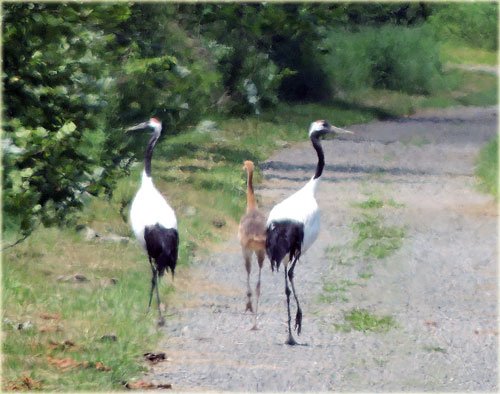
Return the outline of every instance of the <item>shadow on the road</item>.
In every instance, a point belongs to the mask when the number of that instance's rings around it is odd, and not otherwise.
[[[434,175],[426,171],[417,170],[406,168],[397,167],[389,168],[377,166],[343,165],[325,165],[325,171],[330,171],[339,173],[352,173],[356,174],[360,173],[371,174],[380,174],[382,173],[392,175]],[[316,164],[291,164],[280,161],[269,161],[261,164],[260,166],[261,170],[292,171],[305,171],[313,174],[316,168]],[[275,175],[271,175],[272,178]]]
[[[446,124],[459,125],[463,123],[477,123],[484,124],[485,122],[484,118],[468,119],[470,118],[460,118],[456,116],[451,117],[447,117],[441,116],[440,117],[434,116],[427,116],[419,115],[421,116],[408,117],[404,117],[393,119],[393,122],[398,123],[423,123],[442,124]]]
[[[407,183],[412,183],[411,176],[469,176],[472,174],[442,172],[436,171],[432,172],[401,167],[392,167],[370,166],[352,165],[348,166],[344,165],[325,165],[325,172],[329,173],[342,174],[342,176],[331,176],[323,175],[322,181],[336,183],[350,179],[358,179],[366,175],[387,175],[407,177]],[[267,180],[271,179],[284,180],[294,182],[306,182],[310,179],[316,167],[315,164],[291,164],[280,161],[269,161],[259,165],[263,171],[270,170],[274,172],[264,174]],[[292,173],[298,171],[305,171],[308,175],[292,175]],[[353,176],[346,179],[345,174],[349,174]]]

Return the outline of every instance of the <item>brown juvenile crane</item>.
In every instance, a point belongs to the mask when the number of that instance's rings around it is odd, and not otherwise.
[[[253,330],[257,330],[257,318],[258,304],[260,295],[261,277],[261,272],[266,253],[266,217],[258,210],[253,189],[253,180],[254,162],[245,160],[243,169],[247,171],[247,206],[245,215],[242,216],[239,226],[238,234],[241,245],[247,273],[247,303],[245,312],[250,311],[254,313],[254,323]],[[258,278],[255,290],[256,301],[254,310],[252,304],[252,291],[250,285],[251,262],[253,254],[256,255],[259,268]]]

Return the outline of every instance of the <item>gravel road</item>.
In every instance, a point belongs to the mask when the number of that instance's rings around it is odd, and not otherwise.
[[[296,288],[304,314],[302,333],[297,339],[305,346],[286,346],[286,309],[283,272],[272,273],[267,259],[263,273],[257,332],[252,330],[252,315],[245,311],[246,274],[236,234],[209,257],[201,259],[195,267],[181,271],[176,279],[177,299],[174,306],[169,306],[164,340],[155,351],[165,351],[168,360],[152,366],[143,379],[158,383],[169,383],[178,391],[498,391],[497,364],[498,340],[497,312],[497,206],[492,198],[477,191],[473,174],[474,160],[481,146],[497,132],[497,108],[463,108],[428,111],[407,118],[352,126],[355,136],[324,142],[326,167],[317,197],[322,213],[322,228],[318,239],[294,269]],[[308,140],[304,124],[304,142],[278,152],[262,165],[265,181],[256,188],[262,210],[267,214],[273,205],[302,186],[314,173],[316,156]],[[367,258],[353,247],[353,223],[364,214],[379,215],[384,224],[402,227],[405,232],[401,247],[393,254],[382,259]],[[336,326],[344,324],[344,313],[360,307],[377,316],[391,315],[396,325],[386,332],[337,330]],[[385,202],[382,208],[367,210],[356,205],[371,198]],[[325,301],[324,283],[344,284],[343,288]],[[326,113],[325,118],[335,125],[335,119]]]

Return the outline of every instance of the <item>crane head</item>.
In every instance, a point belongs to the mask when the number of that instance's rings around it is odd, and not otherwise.
[[[155,132],[160,133],[162,128],[162,124],[160,120],[155,117],[151,117],[148,121],[140,123],[134,126],[127,128],[126,131],[140,130],[141,129],[152,128]]]
[[[252,161],[248,160],[247,160],[245,161],[244,162],[243,169],[249,171],[253,171],[254,169],[254,163]]]
[[[309,137],[320,137],[327,134],[336,134],[341,133],[350,134],[354,134],[353,132],[331,125],[328,121],[324,120],[318,120],[311,123],[309,130]]]

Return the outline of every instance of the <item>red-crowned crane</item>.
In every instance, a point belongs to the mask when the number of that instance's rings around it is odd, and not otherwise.
[[[309,136],[318,158],[315,174],[301,189],[273,207],[268,217],[266,225],[267,229],[266,251],[271,263],[272,270],[279,269],[280,263],[284,260],[285,290],[287,302],[288,322],[288,338],[285,343],[289,345],[297,345],[291,330],[290,295],[289,280],[297,307],[295,326],[296,331],[300,336],[302,319],[302,311],[294,287],[294,268],[302,253],[306,252],[316,239],[318,235],[320,226],[320,214],[315,197],[315,193],[325,165],[324,154],[320,141],[321,137],[327,134],[342,133],[352,133],[352,132],[330,125],[327,121],[319,120],[312,123],[309,129]],[[284,259],[287,254],[289,259]]]
[[[151,306],[153,292],[156,287],[156,294],[159,318],[158,325],[162,326],[165,322],[161,313],[158,283],[159,277],[163,276],[165,270],[170,270],[173,279],[178,256],[178,247],[179,241],[176,216],[173,210],[154,185],[151,175],[151,163],[153,151],[162,131],[162,124],[156,117],[127,129],[127,131],[151,128],[152,134],[147,146],[144,160],[145,166],[143,173],[140,187],[131,205],[130,216],[131,225],[134,233],[139,242],[147,252],[152,272],[151,287],[148,306],[148,312]]]
[[[247,205],[246,212],[242,217],[239,225],[238,234],[245,262],[245,266],[247,274],[247,303],[245,312],[250,311],[254,313],[254,321],[253,330],[257,330],[257,315],[261,284],[261,272],[266,253],[266,217],[258,210],[253,189],[253,182],[254,162],[245,160],[243,168],[247,171]],[[258,278],[255,291],[256,301],[254,310],[252,304],[252,291],[250,285],[251,262],[253,254],[256,255],[259,268]]]

